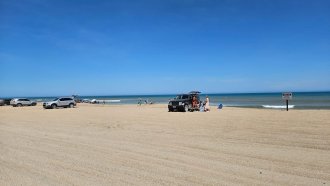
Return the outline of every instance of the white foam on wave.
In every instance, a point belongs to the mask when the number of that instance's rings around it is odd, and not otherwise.
[[[286,109],[286,105],[262,105],[262,107],[266,108],[279,109]],[[295,105],[288,105],[288,109],[289,107],[291,109],[295,107]]]
[[[236,104],[223,104],[223,107],[240,107],[240,105]],[[214,105],[217,106],[219,105]]]
[[[121,102],[121,100],[102,100],[94,99],[90,101],[93,102],[98,102],[103,103],[101,102],[108,103],[114,103]]]

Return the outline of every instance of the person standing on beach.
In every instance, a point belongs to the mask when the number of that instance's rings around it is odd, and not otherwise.
[[[196,96],[193,96],[192,103],[192,107],[194,108],[198,108],[198,104]]]
[[[205,112],[209,112],[210,110],[210,106],[209,101],[210,103],[208,96],[206,96],[204,110]]]

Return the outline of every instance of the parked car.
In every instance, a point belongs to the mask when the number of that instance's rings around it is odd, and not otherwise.
[[[0,99],[0,106],[4,106],[5,105],[5,101],[2,99]]]
[[[200,106],[201,102],[199,96],[200,92],[198,91],[193,91],[186,94],[181,94],[176,96],[176,98],[170,100],[168,104],[168,110],[169,112],[180,111],[186,112],[191,111],[191,112],[195,111],[199,111]]]
[[[50,108],[54,109],[58,107],[62,107],[67,108],[67,107],[72,108],[77,105],[76,104],[76,103],[73,97],[59,97],[61,98],[56,98],[52,101],[45,102],[44,101],[43,106],[45,109]]]
[[[29,106],[36,106],[37,104],[37,102],[29,100],[30,99],[24,98],[15,98],[10,101],[10,105],[12,105],[14,107]]]
[[[10,100],[11,102],[12,98],[7,98],[5,99],[4,100],[4,105],[10,105]]]
[[[72,96],[76,103],[82,103],[82,99],[77,95],[72,95]]]

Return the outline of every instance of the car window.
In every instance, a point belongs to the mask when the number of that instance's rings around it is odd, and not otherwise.
[[[24,99],[24,101],[31,101],[28,99]]]
[[[182,99],[187,99],[188,97],[188,95],[184,95],[183,94]]]
[[[61,101],[72,101],[72,98],[62,98]]]
[[[24,101],[24,99],[19,99],[16,101]]]
[[[66,101],[65,98],[61,98],[60,101]]]

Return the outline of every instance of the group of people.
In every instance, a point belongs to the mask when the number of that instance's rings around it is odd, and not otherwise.
[[[148,104],[153,104],[153,101],[149,101],[149,99],[147,99],[143,101],[142,98],[139,98],[138,105],[140,106],[143,104],[141,103]]]
[[[199,111],[209,112],[210,110],[210,103],[209,98],[207,95],[205,101],[200,104],[199,104],[197,99],[196,96],[193,96],[192,103],[192,107],[201,110]]]

